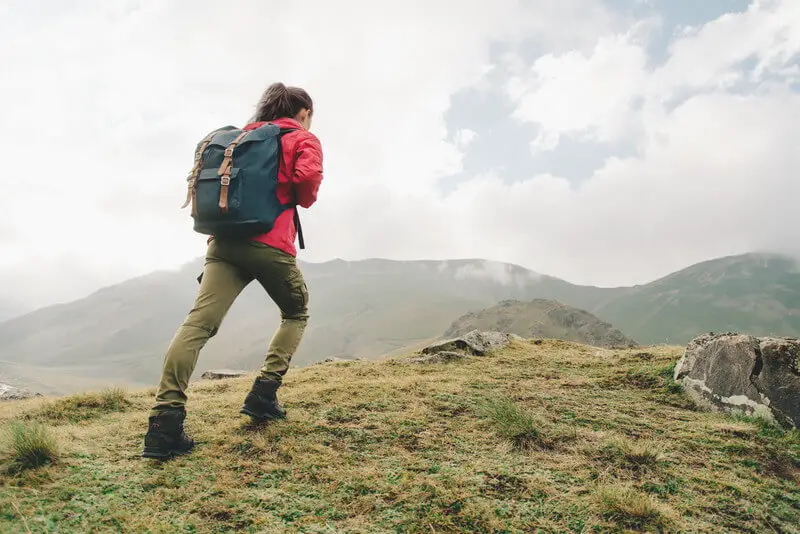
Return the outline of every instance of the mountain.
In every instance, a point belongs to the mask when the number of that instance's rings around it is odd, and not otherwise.
[[[586,302],[596,305],[613,297],[617,291],[589,288],[582,292],[569,283],[512,265],[479,260],[402,262],[382,260],[351,262],[339,261],[302,265],[310,292],[310,325],[292,364],[301,366],[333,357],[348,359],[376,357],[439,337],[456,316],[511,298],[531,299],[538,296],[563,300],[580,294]],[[0,325],[0,371],[16,376],[37,392],[64,393],[95,387],[107,381],[135,385],[152,385],[158,381],[163,355],[175,331],[193,304],[202,262],[198,259],[178,271],[154,273],[103,289],[80,301],[46,308]],[[277,309],[260,287],[255,283],[248,287],[234,304],[216,337],[212,338],[201,355],[196,372],[215,367],[257,368],[279,319]]]
[[[704,262],[646,285],[629,288],[602,288],[579,286],[514,265],[478,260],[438,261],[406,261],[371,260],[352,262],[338,260],[317,264],[301,264],[310,290],[310,325],[292,365],[302,366],[331,357],[347,359],[376,357],[413,347],[442,335],[458,317],[510,299],[528,301],[538,298],[550,299],[590,312],[643,344],[662,343],[682,344],[699,334],[710,331],[736,330],[757,335],[800,336],[800,274],[794,261],[779,256],[752,254]],[[158,272],[103,289],[79,301],[46,308],[0,324],[0,373],[12,376],[31,389],[45,393],[65,393],[107,384],[151,386],[158,380],[163,355],[174,332],[192,306],[203,261],[199,259],[176,271]],[[195,374],[214,367],[256,369],[278,322],[278,311],[257,284],[250,285],[236,301],[219,332],[202,352]]]
[[[637,343],[609,324],[599,319],[591,313],[549,299],[535,299],[528,302],[508,300],[478,312],[471,312],[456,320],[445,333],[445,337],[454,337],[463,335],[472,330],[506,332],[516,334],[524,338],[546,338],[567,340],[602,347],[635,347]]]
[[[648,284],[635,287],[590,310],[633,336],[641,343],[685,343],[700,333],[738,331],[757,335],[800,336],[800,266],[796,260],[776,254],[747,254],[703,262]]]

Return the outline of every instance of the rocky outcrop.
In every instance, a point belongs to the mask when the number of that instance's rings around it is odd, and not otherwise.
[[[545,299],[535,299],[528,302],[505,300],[489,308],[476,312],[469,313],[456,320],[444,334],[449,337],[457,337],[473,330],[514,333],[524,338],[543,338],[560,339],[605,348],[630,348],[638,346],[636,341],[628,337],[608,323],[586,311],[569,306],[557,301]]]
[[[484,356],[493,351],[501,349],[509,345],[513,340],[522,338],[513,334],[497,332],[481,332],[474,330],[459,337],[435,343],[422,349],[420,355],[407,359],[412,363],[444,363],[461,359],[468,356]]]
[[[247,371],[235,370],[208,370],[201,375],[201,379],[213,380],[217,380],[237,378],[243,377],[248,375],[250,373]]]
[[[676,367],[674,378],[683,384],[687,393],[703,407],[715,410],[761,416],[789,427],[800,428],[800,340],[788,338],[757,337],[732,333],[703,335],[690,342]]]
[[[5,384],[0,383],[0,401],[15,400],[20,400],[30,398],[43,396],[39,393],[31,392],[25,389],[18,388]]]

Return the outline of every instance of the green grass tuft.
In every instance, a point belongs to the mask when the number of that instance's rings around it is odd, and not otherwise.
[[[4,438],[4,444],[10,464],[7,470],[12,472],[37,468],[57,461],[58,457],[57,443],[49,428],[39,423],[24,423],[15,421],[8,424]]]
[[[640,470],[651,467],[654,467],[665,458],[663,450],[657,443],[647,440],[634,441],[626,438],[616,438],[606,445],[602,450],[605,461],[614,463],[625,469],[634,470]]]
[[[664,528],[672,522],[667,510],[649,495],[642,493],[630,486],[612,485],[598,487],[595,493],[600,513],[605,517],[621,526],[639,529]]]
[[[511,441],[516,449],[525,450],[535,447],[542,448],[549,448],[552,444],[551,440],[547,439],[542,431],[546,425],[543,420],[517,405],[512,399],[505,397],[496,397],[481,400],[477,402],[476,411],[491,422],[494,428],[499,435]]]
[[[53,401],[47,402],[38,409],[26,415],[25,419],[32,419],[62,422],[77,422],[95,418],[100,415],[113,412],[122,412],[129,408],[132,404],[128,397],[126,390],[121,388],[108,388],[99,392],[93,393],[83,393],[69,396]]]

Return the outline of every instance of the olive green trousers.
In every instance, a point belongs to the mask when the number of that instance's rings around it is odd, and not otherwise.
[[[261,377],[281,381],[288,368],[290,362],[300,343],[308,321],[308,289],[294,256],[255,241],[213,239],[209,244],[198,294],[193,307],[171,341],[163,362],[162,375],[156,394],[156,403],[151,412],[153,416],[166,409],[184,407],[187,399],[186,391],[200,352],[210,338],[217,333],[225,316],[238,296],[249,283],[256,279],[280,309],[282,320],[270,343],[261,372]]]

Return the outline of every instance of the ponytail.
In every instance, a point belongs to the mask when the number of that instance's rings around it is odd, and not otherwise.
[[[293,118],[303,109],[308,109],[313,115],[313,103],[311,98],[305,90],[297,87],[287,87],[282,83],[278,82],[269,86],[262,96],[257,106],[256,113],[254,117],[254,122],[259,122],[270,121],[285,117]]]

